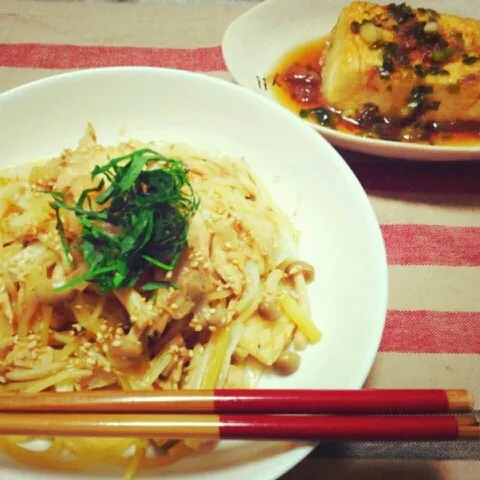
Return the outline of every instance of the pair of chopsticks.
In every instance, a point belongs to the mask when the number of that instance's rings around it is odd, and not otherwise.
[[[16,393],[0,394],[0,434],[26,435],[119,437],[229,439],[354,440],[385,441],[480,439],[480,424],[475,416],[457,416],[453,414],[473,412],[473,397],[465,390],[368,390],[204,390],[128,392],[124,391],[50,392],[31,394]]]

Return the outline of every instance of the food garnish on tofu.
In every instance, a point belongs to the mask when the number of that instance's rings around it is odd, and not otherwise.
[[[376,105],[378,114],[390,117],[404,117],[418,116],[422,123],[434,121],[480,121],[480,65],[479,61],[480,45],[480,21],[441,14],[429,9],[413,9],[405,4],[374,5],[366,2],[354,2],[343,10],[331,36],[330,44],[322,59],[322,92],[325,99],[331,106],[356,117],[362,116],[364,105]]]
[[[355,1],[341,11],[335,26],[323,41],[305,45],[288,54],[275,66],[271,88],[279,101],[312,122],[352,134],[390,140],[439,144],[462,142],[480,142],[480,21],[436,12],[431,9],[410,7],[406,3],[381,5]]]

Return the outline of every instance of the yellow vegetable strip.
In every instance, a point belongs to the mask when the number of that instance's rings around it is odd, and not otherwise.
[[[146,453],[146,448],[148,444],[148,441],[143,439],[137,439],[135,447],[135,452],[131,458],[129,462],[123,478],[126,480],[132,480],[137,472],[140,466],[142,461],[145,457]]]
[[[83,376],[88,376],[93,373],[89,370],[76,370],[72,371],[64,370],[54,375],[41,380],[9,383],[2,388],[3,391],[21,391],[25,393],[37,393],[46,389],[64,380],[72,378],[79,378]]]
[[[225,329],[214,332],[211,337],[206,353],[208,357],[207,362],[208,367],[201,384],[201,389],[214,389],[216,386],[224,360],[230,341],[230,330]]]
[[[14,442],[9,441],[8,438],[0,439],[0,449],[13,459],[21,463],[32,466],[36,469],[51,470],[60,470],[75,471],[84,470],[88,466],[92,467],[92,461],[87,466],[84,459],[64,459],[60,457],[61,444],[56,441],[47,449],[43,451],[33,451],[18,445]]]
[[[297,325],[299,329],[312,343],[316,343],[321,339],[322,335],[320,331],[296,301],[289,295],[282,292],[279,296],[279,302],[280,306],[288,318]]]

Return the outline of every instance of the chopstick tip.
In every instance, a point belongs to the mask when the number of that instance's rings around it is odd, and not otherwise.
[[[465,412],[472,411],[474,407],[474,401],[473,397],[469,391],[464,389],[454,389],[446,391],[449,412]]]

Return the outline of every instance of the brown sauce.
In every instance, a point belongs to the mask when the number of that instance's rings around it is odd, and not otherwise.
[[[452,122],[442,125],[434,125],[419,130],[416,126],[403,123],[393,127],[387,118],[381,120],[386,126],[377,127],[370,125],[362,127],[354,120],[343,117],[339,111],[335,111],[321,96],[321,69],[319,62],[326,45],[326,38],[321,38],[298,47],[285,54],[274,67],[271,74],[264,80],[265,85],[270,89],[278,102],[303,118],[314,123],[335,129],[341,132],[367,137],[380,138],[398,141],[449,146],[472,146],[480,143],[480,122]],[[408,135],[409,130],[412,134]]]

